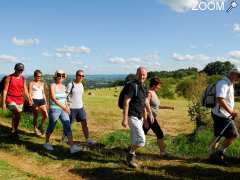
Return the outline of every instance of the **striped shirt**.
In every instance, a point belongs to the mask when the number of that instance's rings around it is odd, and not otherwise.
[[[61,104],[65,104],[66,98],[67,97],[66,92],[66,88],[63,84],[61,88],[62,89],[58,89],[57,90],[56,85],[57,84],[53,83],[55,88],[54,94],[55,92],[55,98],[59,101],[60,101]],[[55,102],[50,99],[50,109],[60,109],[62,108],[58,106]]]

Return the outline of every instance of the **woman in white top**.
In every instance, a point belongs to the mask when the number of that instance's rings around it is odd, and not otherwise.
[[[29,87],[29,92],[30,100],[33,105],[33,124],[35,133],[39,136],[44,134],[44,127],[47,117],[48,119],[47,106],[47,102],[45,93],[44,88],[44,83],[41,78],[42,76],[42,72],[39,70],[35,70],[34,73],[34,80],[30,82]],[[38,112],[41,111],[42,115],[42,121],[38,129]]]

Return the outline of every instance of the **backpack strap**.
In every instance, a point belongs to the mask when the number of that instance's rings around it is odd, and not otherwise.
[[[73,91],[74,85],[73,81],[72,80],[72,85],[70,91],[67,96],[67,99],[71,96]]]
[[[137,97],[138,91],[138,85],[139,84],[135,83],[135,97]]]

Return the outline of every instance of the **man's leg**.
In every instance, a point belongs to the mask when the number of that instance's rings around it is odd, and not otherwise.
[[[127,156],[127,162],[130,167],[135,168],[137,167],[137,164],[135,162],[135,151],[139,148],[144,146],[145,144],[145,135],[142,127],[143,125],[143,120],[133,116],[128,118],[128,122],[131,132],[131,144],[132,144],[129,152]]]
[[[87,140],[89,137],[89,131],[87,123],[86,119],[85,121],[84,119],[81,123],[83,132],[84,134],[85,139]]]

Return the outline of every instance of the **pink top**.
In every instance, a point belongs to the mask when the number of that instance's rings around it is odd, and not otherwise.
[[[9,85],[7,95],[6,101],[8,104],[12,102],[14,102],[18,105],[20,105],[24,103],[24,77],[22,76],[18,77],[11,75],[10,74],[10,78]]]

